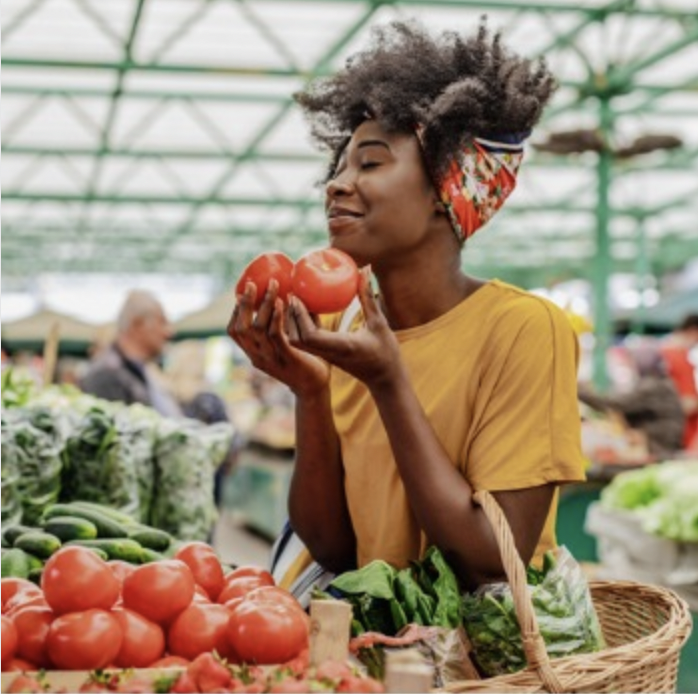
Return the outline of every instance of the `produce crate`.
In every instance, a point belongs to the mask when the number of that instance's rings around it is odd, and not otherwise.
[[[698,543],[678,542],[647,533],[635,515],[630,512],[604,508],[598,502],[589,506],[585,522],[585,530],[596,537],[600,565],[596,577],[601,580],[630,580],[664,586],[671,588],[687,601],[693,610],[698,609]]]

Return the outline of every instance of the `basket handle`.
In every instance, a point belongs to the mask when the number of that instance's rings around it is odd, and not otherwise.
[[[562,692],[567,691],[552,669],[545,645],[540,633],[527,586],[526,570],[515,546],[514,539],[508,522],[501,508],[491,493],[486,490],[481,490],[474,493],[473,500],[481,506],[494,532],[505,572],[511,588],[517,619],[521,632],[524,651],[528,665],[536,673],[547,692]]]

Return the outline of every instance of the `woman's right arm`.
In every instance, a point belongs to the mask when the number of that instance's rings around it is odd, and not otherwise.
[[[329,388],[324,389],[310,396],[296,396],[296,458],[289,496],[289,515],[292,527],[308,548],[314,559],[325,568],[338,574],[356,566],[356,542],[348,510],[344,486],[344,477],[339,440],[334,427],[330,405]]]
[[[338,573],[355,565],[355,538],[347,507],[340,447],[331,412],[329,386],[329,366],[325,361],[291,346],[285,325],[283,301],[277,299],[278,285],[273,279],[256,315],[253,308],[256,291],[255,285],[249,282],[243,294],[237,297],[237,303],[228,327],[228,334],[248,355],[253,365],[288,386],[296,397],[296,457],[289,498],[289,515],[292,527],[306,545],[314,559],[327,569]]]

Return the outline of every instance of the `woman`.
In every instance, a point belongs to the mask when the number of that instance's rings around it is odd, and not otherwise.
[[[557,485],[583,479],[576,383],[577,341],[564,314],[549,302],[501,282],[480,280],[461,271],[461,250],[465,239],[489,219],[513,188],[524,140],[555,88],[548,69],[504,52],[498,36],[491,38],[484,26],[470,39],[448,33],[434,39],[417,24],[397,22],[376,31],[371,47],[352,58],[342,71],[295,96],[311,122],[314,137],[332,154],[325,199],[331,245],[351,255],[362,268],[359,292],[361,310],[347,330],[338,330],[339,316],[318,324],[297,298],[291,297],[286,312],[273,282],[255,316],[252,308],[257,290],[251,282],[239,298],[227,331],[259,368],[287,384],[296,395],[297,454],[289,501],[290,524],[318,563],[336,574],[380,558],[402,568],[433,544],[440,548],[466,588],[503,577],[497,545],[485,516],[471,498],[477,489],[490,489],[504,510],[525,563],[553,546]],[[377,281],[378,296],[371,291],[371,272]]]

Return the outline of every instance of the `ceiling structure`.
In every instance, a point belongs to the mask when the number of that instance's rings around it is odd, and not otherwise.
[[[290,97],[312,77],[329,73],[365,43],[371,27],[397,17],[419,17],[430,27],[474,29],[483,13],[492,27],[502,29],[508,45],[530,57],[544,55],[561,85],[530,146],[515,193],[487,230],[469,242],[463,261],[474,274],[493,275],[528,286],[576,276],[604,279],[613,271],[664,273],[698,256],[698,7],[695,0],[287,0],[2,0],[2,283],[21,283],[41,273],[78,272],[208,274],[229,285],[244,264],[262,250],[279,249],[294,257],[325,242],[326,231],[319,180],[325,161],[312,147],[300,111]],[[549,151],[561,134],[591,137],[597,150],[568,155]],[[659,135],[674,137],[672,148],[626,156],[642,149],[643,138]]]

